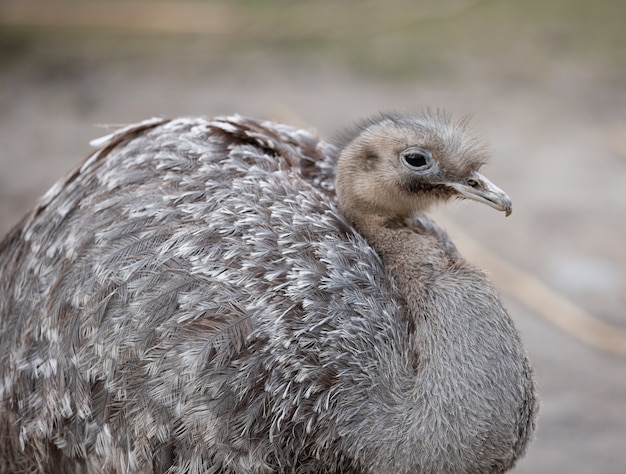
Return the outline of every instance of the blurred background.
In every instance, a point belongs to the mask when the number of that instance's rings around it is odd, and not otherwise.
[[[326,140],[349,123],[382,110],[418,111],[426,107],[450,109],[457,118],[471,113],[475,127],[491,145],[493,159],[483,172],[512,197],[515,210],[510,218],[474,202],[454,203],[436,213],[464,253],[491,274],[523,336],[536,369],[542,403],[538,431],[526,457],[516,466],[515,473],[625,473],[626,461],[626,3],[622,0],[431,0],[341,1],[235,0],[227,1],[0,0],[0,233],[5,234],[50,186],[91,152],[87,142],[107,132],[96,124],[130,123],[152,116],[243,114],[276,120],[316,130]]]

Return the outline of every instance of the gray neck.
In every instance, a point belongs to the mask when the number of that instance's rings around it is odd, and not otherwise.
[[[445,236],[431,220],[431,226],[415,229],[379,218],[354,223],[358,230],[378,252],[405,301],[405,313],[409,320],[404,341],[398,351],[410,351],[412,359],[411,370],[406,370],[406,364],[391,364],[386,369],[395,372],[392,377],[395,394],[386,405],[377,407],[372,414],[377,432],[372,432],[372,445],[376,445],[379,433],[398,429],[404,434],[395,446],[395,457],[372,451],[372,463],[382,459],[396,459],[396,465],[378,465],[378,472],[411,472],[415,469],[426,472],[502,472],[510,467],[525,445],[533,417],[534,405],[529,407],[527,401],[534,401],[532,375],[516,330],[493,288],[482,273],[469,265],[458,255]]]

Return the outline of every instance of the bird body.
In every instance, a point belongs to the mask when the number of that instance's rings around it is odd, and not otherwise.
[[[524,453],[533,431],[537,405],[532,372],[517,331],[484,273],[463,260],[443,231],[424,215],[431,201],[481,185],[480,199],[510,212],[510,200],[476,171],[477,150],[464,141],[465,127],[438,115],[408,120],[391,114],[360,125],[339,148],[319,140],[314,134],[283,125],[241,117],[153,119],[120,130],[95,143],[100,147],[87,161],[52,188],[0,245],[0,472],[217,473],[327,473],[504,472]],[[473,176],[469,185],[426,182],[425,167],[450,181],[455,172]],[[369,145],[384,136],[383,145],[403,160],[398,171]],[[397,146],[409,128],[421,143]],[[449,165],[441,158],[453,149],[458,160]],[[396,196],[390,183],[396,183],[404,194]]]

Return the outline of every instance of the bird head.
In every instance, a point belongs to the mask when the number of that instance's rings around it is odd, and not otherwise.
[[[447,114],[439,113],[417,116],[385,114],[361,123],[342,137],[340,144],[341,151],[338,163],[336,188],[340,207],[352,220],[360,215],[376,215],[388,218],[405,218],[419,212],[425,212],[432,205],[454,197],[474,200],[488,205],[509,215],[512,210],[511,200],[504,192],[479,172],[486,159],[485,148],[477,137],[471,133],[466,119],[453,123]]]

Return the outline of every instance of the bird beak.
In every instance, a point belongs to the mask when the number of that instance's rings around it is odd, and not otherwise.
[[[486,204],[500,211],[504,211],[507,217],[512,213],[512,202],[508,195],[480,173],[473,171],[471,177],[464,183],[448,183],[448,186],[455,190],[460,196]]]

